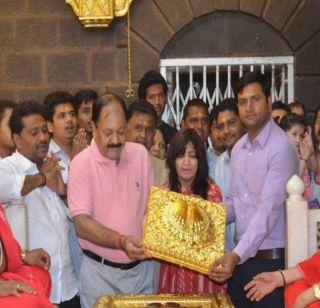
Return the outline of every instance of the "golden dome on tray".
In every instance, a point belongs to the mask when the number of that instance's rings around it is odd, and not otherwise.
[[[164,208],[162,217],[164,226],[174,234],[178,237],[183,240],[197,242],[202,238],[203,240],[208,237],[209,220],[206,214],[202,208],[192,203],[188,203],[184,200],[177,200],[170,205]]]
[[[225,238],[226,210],[225,206],[219,204],[215,204],[198,197],[185,195],[157,188],[152,188],[150,192],[142,243],[148,253],[155,258],[174,263],[194,270],[202,273],[207,274],[210,266],[212,262],[223,255]]]

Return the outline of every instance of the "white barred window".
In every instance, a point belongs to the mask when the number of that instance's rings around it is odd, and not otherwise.
[[[208,58],[176,59],[162,59],[160,62],[160,69],[161,73],[168,83],[168,102],[163,116],[163,120],[179,128],[180,123],[184,106],[190,99],[197,98],[203,99],[209,106],[209,111],[225,98],[234,97],[234,93],[233,89],[238,78],[242,76],[245,72],[252,71],[257,69],[271,77],[272,87],[271,91],[272,101],[280,100],[286,103],[291,103],[294,99],[294,58],[290,56],[286,57],[248,57],[226,58]]]

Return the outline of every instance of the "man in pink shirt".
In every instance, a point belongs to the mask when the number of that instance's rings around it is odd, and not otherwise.
[[[99,96],[93,107],[93,132],[94,138],[90,146],[75,157],[72,161],[70,166],[68,184],[68,202],[71,215],[75,222],[77,232],[84,255],[80,271],[80,294],[82,307],[92,307],[97,297],[103,293],[108,294],[153,293],[152,285],[153,277],[151,262],[141,262],[148,257],[141,246],[140,241],[142,234],[142,222],[146,209],[148,193],[152,185],[153,177],[152,168],[148,152],[142,145],[126,142],[126,109],[123,101],[114,94],[107,93]]]

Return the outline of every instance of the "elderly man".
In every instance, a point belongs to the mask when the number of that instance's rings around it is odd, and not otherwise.
[[[141,144],[126,142],[126,109],[123,101],[114,94],[107,93],[100,96],[96,101],[93,107],[93,139],[90,146],[79,154],[72,160],[69,171],[68,200],[71,215],[75,222],[77,231],[84,254],[80,271],[80,294],[82,307],[92,307],[97,297],[102,294],[108,294],[153,293],[153,274],[151,262],[142,262],[148,257],[141,246],[140,241],[142,234],[142,221],[145,214],[148,194],[153,182],[153,173],[148,151]]]
[[[17,151],[12,155],[0,160],[0,198],[1,202],[12,204],[22,202],[28,207],[29,239],[29,248],[33,249],[42,247],[49,253],[52,263],[50,271],[52,282],[52,288],[50,298],[51,302],[63,307],[78,307],[79,305],[76,295],[78,291],[78,283],[74,273],[74,268],[72,263],[69,245],[69,235],[68,210],[59,196],[66,194],[65,188],[57,158],[53,155],[48,155],[49,135],[43,106],[34,102],[22,102],[14,110],[9,120],[9,124]],[[14,185],[6,179],[15,177]]]

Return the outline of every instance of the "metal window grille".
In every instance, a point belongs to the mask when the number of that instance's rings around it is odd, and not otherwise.
[[[287,57],[253,57],[219,58],[161,59],[160,64],[160,72],[166,80],[168,84],[168,102],[163,116],[163,120],[179,128],[183,112],[183,108],[190,99],[197,98],[203,99],[209,106],[209,110],[218,105],[220,101],[226,98],[234,97],[234,87],[237,80],[246,72],[259,69],[263,73],[269,75],[271,79],[271,89],[272,101],[280,100],[286,103],[291,103],[294,99],[294,58],[290,56]]]

